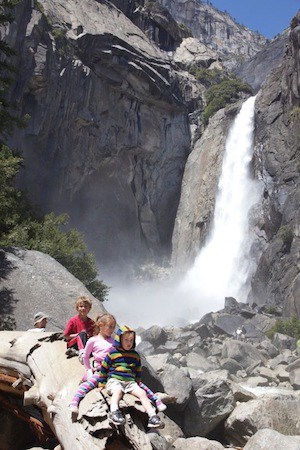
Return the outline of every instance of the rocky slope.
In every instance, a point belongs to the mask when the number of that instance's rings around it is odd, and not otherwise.
[[[267,302],[284,305],[284,313],[288,315],[295,314],[300,318],[300,285],[299,262],[300,236],[299,232],[300,214],[300,146],[299,142],[300,130],[299,112],[300,108],[300,11],[297,16],[292,20],[290,36],[283,64],[268,80],[258,95],[256,106],[257,111],[255,141],[256,157],[256,174],[262,181],[264,185],[264,198],[262,206],[262,214],[259,226],[264,247],[252,285],[252,297],[261,302]]]
[[[299,449],[300,359],[295,347],[295,340],[284,335],[276,334],[271,342],[264,334],[275,321],[275,317],[268,314],[261,308],[259,312],[244,304],[239,303],[227,297],[224,310],[204,316],[199,322],[184,328],[161,328],[155,325],[146,330],[138,330],[142,340],[137,349],[143,353],[143,381],[160,395],[168,405],[167,411],[160,413],[166,428],[155,432],[146,428],[147,417],[141,405],[128,394],[120,404],[127,423],[118,429],[108,421],[109,396],[100,394],[97,390],[91,391],[80,404],[78,417],[72,417],[68,405],[84,372],[84,368],[76,358],[67,359],[64,353],[65,345],[59,333],[41,333],[6,331],[0,332],[0,413],[2,421],[0,436],[0,445],[3,449],[40,447],[57,450],[110,449],[114,450],[191,449],[215,450],[243,448],[251,450],[281,449],[282,441],[290,450]],[[241,339],[236,339],[235,331],[238,325],[244,327],[244,334]]]

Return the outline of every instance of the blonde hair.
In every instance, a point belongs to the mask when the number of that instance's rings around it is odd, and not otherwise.
[[[78,309],[79,305],[82,303],[87,306],[91,309],[92,305],[92,301],[86,296],[82,296],[78,297],[78,298],[75,303],[76,309]]]
[[[101,327],[101,325],[106,324],[112,322],[116,325],[116,321],[115,317],[111,314],[107,313],[103,313],[105,314],[99,315],[97,316],[95,320],[94,329],[94,335],[99,334]]]

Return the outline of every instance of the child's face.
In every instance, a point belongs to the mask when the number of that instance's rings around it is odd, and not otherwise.
[[[86,318],[90,310],[90,306],[84,303],[79,303],[79,305],[77,305],[77,309],[78,313],[81,318]]]
[[[113,321],[108,321],[110,322],[101,323],[99,329],[100,327],[100,334],[104,337],[106,338],[111,337],[111,336],[115,329],[116,323]]]
[[[121,337],[121,344],[123,349],[125,350],[129,350],[133,347],[134,343],[134,333],[124,333]]]

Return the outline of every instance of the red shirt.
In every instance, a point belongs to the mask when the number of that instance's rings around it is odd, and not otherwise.
[[[64,335],[76,334],[84,330],[88,333],[87,334],[88,338],[92,336],[93,334],[94,321],[88,317],[87,317],[85,321],[81,319],[79,315],[73,317],[68,321],[64,331]],[[67,347],[71,347],[75,342],[76,344],[77,338],[75,338],[68,341],[67,342]]]

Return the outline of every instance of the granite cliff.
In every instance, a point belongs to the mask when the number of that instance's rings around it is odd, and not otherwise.
[[[30,199],[43,211],[68,212],[71,224],[83,232],[88,246],[93,249],[103,269],[123,269],[150,259],[171,258],[175,264],[190,264],[209,232],[226,134],[239,108],[239,103],[219,111],[204,130],[201,115],[206,104],[206,86],[197,81],[188,71],[194,63],[201,68],[234,69],[250,82],[257,92],[254,173],[265,185],[264,204],[256,220],[258,269],[253,280],[251,299],[260,302],[281,302],[287,306],[286,312],[299,311],[298,300],[299,223],[297,195],[299,182],[299,119],[296,112],[299,107],[299,18],[294,19],[291,31],[274,43],[236,23],[227,15],[202,2],[144,2],[76,0],[60,1],[42,0],[36,3],[26,0],[16,8],[15,21],[0,33],[17,52],[14,63],[21,68],[10,98],[19,104],[19,115],[29,114],[30,120],[27,130],[16,130],[9,143],[24,155],[24,166],[17,184],[28,191]],[[274,248],[282,245],[282,226],[291,229],[293,236],[290,248],[284,244],[283,255]],[[205,182],[190,169],[193,158],[200,163]],[[271,63],[264,69],[260,62],[268,57]],[[244,67],[251,67],[252,77],[248,77]],[[267,75],[274,67],[277,71],[266,80]],[[275,259],[277,270],[269,269]],[[265,298],[265,287],[275,285],[276,289],[269,287]],[[255,73],[256,60],[261,69]]]

